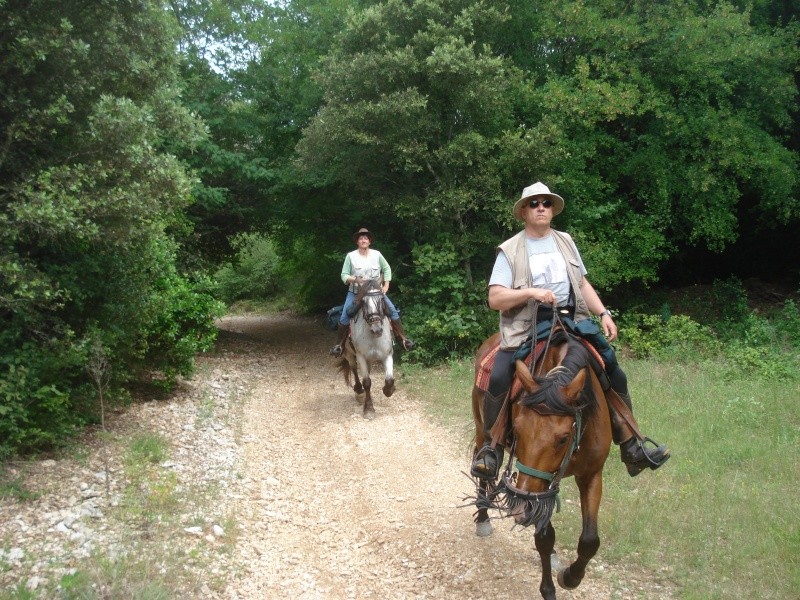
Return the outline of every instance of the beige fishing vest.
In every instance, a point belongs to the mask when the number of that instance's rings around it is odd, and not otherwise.
[[[591,314],[581,292],[582,277],[577,249],[570,235],[563,232],[551,230],[557,247],[566,261],[568,275],[576,303],[574,320],[577,322],[589,318]],[[533,301],[526,304],[500,313],[501,350],[517,349],[531,332],[533,317]],[[512,276],[512,289],[525,289],[531,287],[531,278],[525,231],[523,231],[502,243],[497,249],[497,254],[502,250],[510,261]]]

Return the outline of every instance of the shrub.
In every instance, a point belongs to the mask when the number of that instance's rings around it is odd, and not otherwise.
[[[712,330],[683,315],[673,315],[666,319],[661,316],[636,313],[631,313],[620,318],[620,339],[633,356],[639,358],[654,358],[683,360],[695,360],[698,354],[718,353],[719,344]]]
[[[55,343],[44,347],[38,347],[32,344],[25,344],[14,352],[3,355],[0,359],[0,461],[8,458],[14,453],[57,446],[61,440],[73,434],[76,429],[86,421],[80,413],[74,410],[74,403],[70,396],[69,379],[58,383],[58,374],[73,367],[72,363],[80,360],[71,344]]]
[[[473,283],[464,275],[459,256],[451,242],[444,241],[439,244],[425,244],[416,247],[413,252],[415,271],[412,281],[414,305],[404,322],[411,335],[421,343],[408,355],[410,359],[428,364],[452,358],[460,358],[472,354],[482,341],[497,330],[497,313],[486,308],[486,293],[485,282]]]
[[[777,348],[770,346],[750,346],[745,342],[736,341],[725,347],[725,353],[728,363],[727,378],[732,379],[746,375],[771,380],[791,381],[797,378],[798,356],[784,353]]]
[[[800,310],[797,305],[793,300],[787,299],[782,308],[776,316],[775,321],[775,330],[778,337],[778,341],[784,348],[793,348],[796,353],[800,348]]]
[[[148,368],[160,371],[162,376],[160,380],[161,385],[168,388],[173,386],[177,375],[187,376],[193,372],[195,355],[211,348],[218,332],[214,324],[214,319],[224,314],[224,306],[203,290],[204,280],[194,283],[176,275],[161,280],[153,296],[152,317],[144,331],[145,347],[143,362]]]
[[[725,327],[735,323],[740,323],[746,320],[750,313],[747,294],[743,283],[737,277],[730,277],[725,280],[714,280],[712,285],[711,302],[718,319]]]
[[[234,260],[223,264],[215,273],[215,278],[221,299],[229,304],[241,299],[263,300],[269,298],[276,290],[277,277],[276,273],[279,263],[279,259],[273,241],[263,233],[239,233],[231,239],[231,246],[236,252]]]

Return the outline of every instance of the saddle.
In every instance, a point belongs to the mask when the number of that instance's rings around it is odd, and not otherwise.
[[[527,340],[514,355],[514,365],[517,360],[522,360],[531,370],[537,365],[533,364],[534,358],[538,359],[543,355],[549,333],[549,326],[546,333],[537,335],[537,341],[534,349],[532,339]],[[594,346],[586,339],[574,334],[564,331],[568,337],[582,343],[589,353],[590,363],[600,382],[605,392],[611,387],[610,381],[605,371],[604,361]],[[482,391],[488,391],[489,380],[496,356],[500,348],[500,341],[487,353],[480,365],[475,377],[475,386]],[[521,390],[521,384],[515,375],[513,379],[509,397],[514,399]]]
[[[610,379],[606,373],[604,360],[590,340],[580,336],[579,331],[572,327],[572,319],[559,319],[561,326],[557,331],[548,320],[538,324],[536,331],[536,343],[534,347],[532,335],[515,353],[513,364],[518,360],[522,360],[532,372],[537,365],[533,363],[543,357],[555,331],[563,332],[566,337],[582,344],[588,351],[589,364],[595,373],[609,403],[609,408],[619,416],[630,428],[634,436],[641,442],[651,440],[642,435],[630,409],[611,385]],[[491,445],[493,449],[500,441],[505,439],[509,432],[506,426],[509,407],[522,392],[522,384],[515,374],[499,415],[492,429],[492,438]],[[482,391],[487,392],[491,371],[500,345],[499,341],[486,355],[480,365],[475,377],[475,386]],[[541,326],[547,324],[547,329]]]

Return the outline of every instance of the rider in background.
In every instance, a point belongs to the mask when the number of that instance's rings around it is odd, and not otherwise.
[[[499,312],[501,341],[491,372],[488,388],[483,399],[484,446],[476,451],[471,468],[472,475],[484,479],[494,480],[503,461],[503,447],[490,448],[491,429],[497,418],[513,378],[514,354],[531,334],[535,311],[537,323],[553,321],[553,310],[575,322],[575,333],[591,342],[602,356],[612,387],[632,412],[632,406],[626,378],[609,343],[617,337],[617,327],[611,315],[586,277],[587,272],[571,236],[551,228],[551,220],[564,209],[564,200],[539,181],[523,190],[522,195],[513,208],[513,215],[524,223],[524,230],[497,247],[496,259],[489,283],[488,305]],[[621,459],[633,477],[646,468],[657,468],[670,457],[667,447],[647,448],[617,420],[613,440],[621,446]],[[592,314],[599,317],[602,333],[591,318]],[[531,301],[541,303],[535,310]]]
[[[401,323],[399,312],[386,294],[388,290],[392,276],[391,269],[387,261],[379,251],[369,248],[374,240],[372,233],[367,228],[360,228],[352,237],[358,248],[346,254],[341,274],[341,278],[344,284],[348,286],[348,291],[338,323],[338,340],[336,345],[331,348],[330,353],[335,357],[341,357],[343,350],[343,345],[349,333],[349,325],[351,318],[349,313],[355,301],[359,287],[358,280],[368,280],[382,277],[382,283],[381,289],[389,313],[392,329],[405,350],[411,350],[416,343],[406,336]]]

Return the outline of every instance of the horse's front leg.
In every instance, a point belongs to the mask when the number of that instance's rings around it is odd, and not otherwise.
[[[481,479],[478,484],[477,491],[477,497],[476,502],[477,510],[475,514],[476,534],[479,537],[486,537],[492,534],[493,528],[488,515],[488,509],[490,505],[489,496],[491,492],[490,488],[490,484],[486,479]]]
[[[390,397],[395,392],[395,384],[393,374],[393,358],[392,354],[389,354],[384,361],[384,366],[385,380],[383,388],[383,393],[386,397]]]
[[[602,493],[602,471],[586,478],[576,477],[581,499],[582,529],[578,543],[576,560],[568,567],[560,571],[557,578],[560,586],[565,589],[576,589],[584,577],[587,564],[598,551],[600,544],[597,519]]]
[[[371,393],[370,363],[364,356],[360,355],[358,357],[358,368],[362,375],[362,383],[364,391],[364,396],[363,417],[367,419],[373,419],[375,414]]]
[[[353,359],[355,360],[350,360],[351,373],[353,374],[354,380],[353,391],[358,395],[362,394],[364,391],[363,385],[358,373],[358,363],[357,359]]]
[[[552,555],[555,542],[555,530],[552,523],[548,523],[544,530],[535,534],[534,538],[536,550],[539,554],[542,568],[542,576],[539,589],[542,596],[545,600],[556,600],[555,586],[552,576]]]
[[[367,419],[374,419],[375,414],[371,392],[371,379],[368,373],[363,379],[362,384],[363,382],[365,396],[363,410],[363,417]]]

